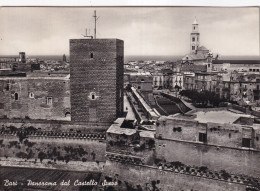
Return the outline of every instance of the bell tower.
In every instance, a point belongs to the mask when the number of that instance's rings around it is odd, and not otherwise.
[[[198,23],[196,17],[195,18],[195,19],[192,25],[192,31],[190,35],[190,51],[191,53],[195,53],[196,55],[197,51],[197,50],[200,44],[200,34],[198,28]]]

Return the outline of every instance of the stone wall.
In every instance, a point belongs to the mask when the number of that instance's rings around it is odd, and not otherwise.
[[[16,118],[39,119],[47,119],[49,120],[54,119],[65,120],[69,120],[68,116],[65,115],[70,113],[70,91],[69,89],[70,85],[69,78],[63,77],[4,77],[0,79],[0,118]]]
[[[163,160],[164,159],[168,162],[174,162],[178,161],[186,165],[193,166],[205,166],[209,169],[216,171],[226,170],[227,172],[235,174],[244,174],[256,177],[260,177],[260,171],[258,167],[260,158],[260,152],[255,151],[241,150],[224,147],[211,146],[200,143],[195,144],[195,143],[165,140],[156,140],[156,157]]]
[[[158,168],[140,165],[136,165],[124,164],[118,162],[107,160],[104,170],[103,174],[103,178],[108,180],[117,181],[118,185],[115,190],[150,190],[169,190],[173,191],[188,190],[195,190],[206,191],[210,190],[219,191],[225,191],[230,190],[235,191],[246,190],[246,186],[242,184],[236,183],[232,183],[225,181],[218,180],[211,178],[205,178],[198,176],[189,175],[182,173],[178,173],[165,170],[159,170]]]
[[[27,128],[32,127],[38,130],[43,131],[64,132],[68,132],[93,133],[101,133],[105,134],[105,132],[109,124],[103,123],[86,123],[66,121],[39,120],[35,120],[23,119],[24,120],[18,119],[14,119],[10,120],[6,119],[2,119],[1,121],[0,119],[0,127],[3,128],[7,129],[9,127],[15,127],[15,128],[23,130]]]
[[[250,126],[244,125],[235,124],[205,123],[200,123],[197,121],[190,119],[182,119],[162,117],[158,120],[157,124],[156,137],[164,139],[174,140],[198,142],[202,142],[206,143],[210,145],[221,146],[240,149],[244,147],[242,143],[243,142],[243,138],[250,139],[250,147],[247,148],[253,150],[258,150],[260,142],[259,137],[259,128],[254,128]],[[200,134],[205,134],[207,140],[200,140]]]
[[[256,176],[256,177],[260,175],[259,167],[257,168],[260,159],[259,140],[259,130],[248,126],[244,126],[236,124],[199,123],[199,122],[193,120],[175,119],[167,119],[163,117],[157,122],[156,139],[156,158],[164,159],[169,162],[175,161],[179,161],[187,165],[204,166],[214,170],[221,170],[226,169],[230,172],[235,173],[239,173]],[[244,139],[250,140],[250,147],[246,147],[243,143]],[[203,139],[202,135],[206,136]],[[186,157],[188,153],[189,157]]]
[[[106,146],[105,141],[101,141],[96,139],[84,139],[62,138],[56,138],[40,136],[30,136],[22,140],[14,135],[10,135],[2,134],[0,137],[0,157],[14,157],[28,159],[36,159],[39,161],[41,157],[45,160],[52,161],[76,161],[81,161],[83,162],[92,161],[105,162],[105,148]]]

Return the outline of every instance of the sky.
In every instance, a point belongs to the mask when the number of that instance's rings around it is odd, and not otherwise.
[[[253,7],[232,8],[194,7],[95,7],[12,7],[0,7],[0,55],[18,55],[19,52],[24,51],[28,55],[56,55],[69,54],[69,39],[83,38],[86,28],[90,29],[90,33],[93,35],[94,22],[93,18],[94,10],[96,10],[99,17],[97,24],[97,38],[116,38],[124,40],[125,50],[125,55],[165,56],[182,55],[189,53],[190,49],[190,39],[191,27],[195,17],[197,18],[199,24],[200,40],[200,44],[206,47],[214,53],[225,55],[259,55],[259,33],[260,29],[259,22],[259,8]]]

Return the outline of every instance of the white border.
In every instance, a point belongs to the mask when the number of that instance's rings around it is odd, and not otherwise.
[[[0,0],[0,6],[212,6],[227,7],[254,6],[260,6],[260,1],[258,0],[251,0],[249,1],[243,0],[195,0],[143,0]]]

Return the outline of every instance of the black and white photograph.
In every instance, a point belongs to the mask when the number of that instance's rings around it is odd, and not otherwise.
[[[254,6],[16,6],[0,6],[0,191],[260,191],[260,47],[260,6]]]

